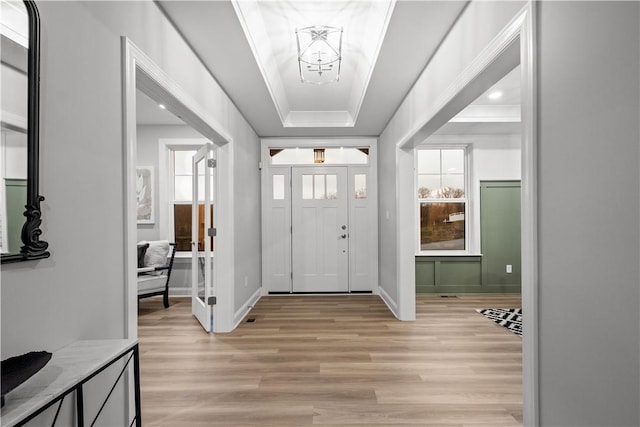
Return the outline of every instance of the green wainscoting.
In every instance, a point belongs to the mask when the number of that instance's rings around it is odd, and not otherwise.
[[[505,289],[516,288],[519,293],[521,282],[521,186],[520,181],[480,181],[481,237],[481,252],[483,256],[483,284],[495,288],[497,292],[505,292]],[[511,274],[506,272],[507,265],[511,265],[512,270]]]
[[[429,294],[431,293],[440,294],[482,293],[482,275],[481,256],[416,256],[416,292],[420,294]]]
[[[521,293],[521,252],[520,229],[520,181],[481,181],[480,186],[480,206],[481,250],[482,256],[416,256],[416,293],[421,294],[456,294],[505,293]],[[507,265],[511,265],[512,273],[506,273]]]

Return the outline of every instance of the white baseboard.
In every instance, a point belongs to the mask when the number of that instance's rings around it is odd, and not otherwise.
[[[397,304],[381,286],[379,288],[379,294],[381,298],[385,303],[397,319],[400,319],[398,312],[398,309]]]
[[[170,286],[169,289],[169,294],[170,296],[181,297],[190,297],[191,295],[191,288],[189,287],[176,287]]]
[[[234,325],[232,330],[235,330],[251,310],[256,303],[258,302],[262,295],[261,296],[262,291],[262,287],[258,288],[249,298],[234,315]]]

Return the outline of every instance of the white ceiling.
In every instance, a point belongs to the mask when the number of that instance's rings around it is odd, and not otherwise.
[[[158,103],[153,100],[139,90],[137,90],[136,99],[136,125],[186,125],[183,121],[172,113],[165,109],[160,108]]]
[[[437,131],[434,133],[439,135],[450,134],[515,134],[520,133],[521,111],[520,107],[521,101],[521,86],[520,79],[521,67],[517,66],[493,86],[477,98]],[[498,98],[492,100],[492,94],[501,94]]]
[[[269,1],[241,0],[237,2],[225,1],[157,0],[160,6],[198,55],[259,136],[378,136],[382,131],[467,3],[459,0],[430,1],[410,1],[398,0],[394,3],[375,1]],[[295,46],[295,28],[307,25],[336,25],[345,27],[344,66],[338,83],[318,86],[300,83]],[[273,68],[254,56],[256,40],[246,36],[243,27],[256,20],[237,17],[238,3],[243,9],[252,5],[264,28],[269,28],[267,42],[275,57]],[[325,118],[332,115],[305,114],[300,117],[304,120],[315,117],[316,122],[303,127],[295,124],[296,111],[348,112],[354,123],[326,123]],[[364,55],[374,59],[378,46],[379,50],[372,71],[358,65]],[[311,22],[311,16],[323,16],[331,22]],[[367,24],[369,20],[377,23],[372,35]],[[370,14],[368,9],[380,9],[378,14]],[[276,106],[285,100],[289,107]],[[264,74],[271,74],[271,81],[264,78]],[[351,28],[358,34],[349,34]]]
[[[231,1],[162,1],[161,5],[205,62],[212,73],[260,136],[378,136],[427,62],[439,42],[463,6],[462,2],[413,1],[379,2],[377,23],[387,20],[387,12],[391,14],[385,35],[379,46],[378,60],[370,64],[371,70],[360,71],[360,86],[353,82],[358,79],[346,70],[358,68],[358,64],[347,65],[339,83],[318,86],[300,83],[295,47],[295,34],[289,29],[316,21],[312,16],[324,16],[326,24],[363,29],[363,22],[353,24],[353,15],[364,16],[371,2],[325,2],[324,15],[318,9],[318,2],[241,0],[243,11],[258,16],[269,29],[269,50],[279,60],[273,61],[271,73],[279,82],[269,82],[265,65],[259,65],[260,59],[250,41],[256,35],[245,34],[243,18],[239,18]],[[514,134],[520,132],[520,68],[518,66],[435,133],[440,134]],[[358,119],[347,128],[344,123],[326,127],[326,120],[317,119],[315,124],[302,127],[284,123],[291,112],[314,112],[308,116],[323,117],[323,112],[342,112],[362,100],[361,108],[347,113]],[[185,123],[138,91],[138,125],[181,125]],[[343,20],[326,17],[339,14],[340,7],[346,11]],[[439,22],[438,28],[424,28],[428,22]],[[502,92],[500,99],[490,99],[489,95],[495,92]],[[274,94],[274,87],[280,85],[280,100]],[[368,73],[370,78],[368,88],[362,76]],[[227,42],[206,41],[207,36]],[[290,108],[286,111],[278,106],[284,103]],[[353,94],[359,91],[363,94],[359,100]],[[252,5],[258,9],[247,9],[247,5]],[[287,19],[285,11],[292,10]],[[306,12],[309,18],[300,18]],[[354,56],[366,56],[361,52]]]
[[[354,127],[393,9],[394,2],[379,0],[375,2],[351,1],[310,2],[285,0],[279,1],[233,0],[232,2],[282,123],[283,127]],[[306,73],[306,64],[302,64],[306,79],[319,82],[335,80],[338,76],[336,70],[340,69],[339,81],[319,85],[301,81],[300,68],[297,57],[296,31],[303,27],[325,25],[337,29],[331,32],[336,37],[332,46],[337,50],[341,44],[341,64],[334,64],[335,72],[325,72],[322,78],[316,72]],[[301,36],[300,49],[306,49],[305,39]]]

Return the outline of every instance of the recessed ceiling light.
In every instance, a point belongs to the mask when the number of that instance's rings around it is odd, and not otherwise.
[[[499,91],[497,91],[490,93],[488,96],[489,99],[494,100],[500,99],[503,95],[503,92]]]
[[[166,110],[166,106],[163,104],[158,104],[158,107],[161,109]]]

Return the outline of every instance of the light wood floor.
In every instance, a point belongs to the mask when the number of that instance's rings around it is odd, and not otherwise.
[[[401,322],[395,319],[378,296],[306,296],[302,297],[263,297],[248,317],[256,319],[254,323],[242,323],[232,334],[206,335],[190,313],[190,299],[171,298],[171,308],[165,310],[159,298],[141,300],[139,311],[143,423],[147,426],[356,426],[391,426],[412,424],[422,426],[519,426],[522,421],[521,366],[521,338],[476,313],[475,308],[520,306],[520,296],[417,297],[417,322]]]

